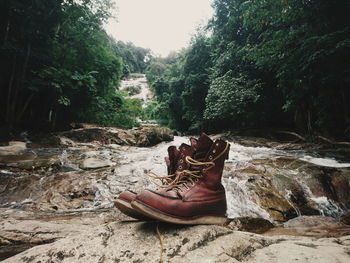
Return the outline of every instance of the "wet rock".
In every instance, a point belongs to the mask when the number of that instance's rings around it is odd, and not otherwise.
[[[14,207],[28,209],[35,211],[47,211],[71,209],[77,209],[85,207],[93,206],[95,195],[98,190],[93,183],[94,175],[88,174],[81,174],[68,173],[64,174],[57,174],[45,177],[45,176],[26,174],[21,176],[15,177],[11,174],[6,176],[2,175],[2,180],[0,180],[0,205],[6,207]],[[23,202],[30,199],[32,202]]]
[[[109,160],[102,159],[98,158],[94,158],[93,157],[83,160],[83,161],[80,166],[80,168],[85,169],[93,169],[107,167],[115,165],[115,163],[114,163]]]
[[[25,142],[17,141],[10,141],[8,144],[8,146],[0,146],[0,156],[13,155],[19,154],[22,151],[26,149],[26,144]],[[1,159],[0,161],[1,163]]]
[[[58,136],[62,136],[70,139],[77,142],[81,142],[85,143],[90,142],[98,142],[104,145],[109,144],[114,144],[136,146],[152,146],[157,144],[163,141],[170,141],[174,138],[170,129],[163,127],[142,127],[137,129],[129,130],[124,130],[113,128],[93,127],[95,128],[87,128],[77,129],[60,133]]]
[[[260,234],[265,232],[274,227],[274,224],[267,220],[262,218],[241,217],[237,218],[235,218],[230,222],[228,226],[230,227],[234,230],[256,233]]]
[[[284,222],[284,227],[288,228],[303,227],[311,227],[323,225],[323,226],[327,225],[331,225],[338,224],[338,220],[334,218],[330,217],[322,216],[301,216],[290,220],[285,223]]]
[[[289,156],[281,156],[281,152],[266,148],[253,148],[247,147],[241,148],[235,145],[231,148],[236,149],[226,165],[223,178],[228,177],[237,178],[237,180],[231,180],[229,184],[237,184],[237,186],[230,186],[225,184],[226,189],[237,188],[229,194],[237,195],[244,194],[245,198],[256,204],[269,213],[271,219],[278,221],[285,221],[300,215],[323,215],[337,217],[343,213],[343,208],[350,207],[350,185],[349,168],[342,168],[326,167],[308,163],[300,158]],[[268,219],[264,213],[259,213],[259,215],[254,215]],[[254,216],[251,212],[247,216]],[[235,206],[241,208],[240,204]],[[233,217],[237,216],[236,212]]]
[[[341,215],[339,219],[341,223],[348,225],[350,225],[350,210],[347,211]]]
[[[34,170],[38,168],[49,167],[59,163],[59,155],[54,153],[51,153],[38,155],[34,152],[24,152],[23,154],[15,155],[0,156],[0,164],[7,167],[11,167],[23,169],[28,170]]]
[[[152,146],[157,144],[163,141],[172,141],[174,137],[171,130],[167,128],[163,127],[144,127],[133,131],[134,136],[136,137],[137,145],[138,146]]]
[[[348,235],[350,235],[350,227],[340,222],[336,219],[331,217],[319,216],[301,216],[290,220],[284,223],[284,229],[279,228],[270,230],[272,231],[267,232],[270,234],[277,235],[285,234],[298,236],[299,235],[306,236],[310,236],[320,238],[329,238],[334,237],[336,238]]]

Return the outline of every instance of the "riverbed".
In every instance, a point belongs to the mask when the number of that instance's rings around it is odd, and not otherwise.
[[[160,143],[150,147],[140,147],[96,142],[78,142],[61,136],[61,144],[57,146],[43,145],[27,141],[26,147],[14,153],[0,156],[0,250],[3,258],[16,254],[31,247],[53,242],[64,237],[80,233],[90,227],[113,222],[126,222],[132,219],[120,213],[114,206],[114,200],[122,190],[128,189],[138,192],[145,188],[157,188],[147,174],[152,172],[158,175],[166,175],[166,166],[164,160],[169,146],[189,143],[189,136],[175,136],[173,141]],[[222,181],[225,188],[228,206],[227,214],[229,218],[259,218],[273,224],[275,228],[267,231],[266,235],[279,235],[310,236],[319,238],[340,237],[350,234],[349,226],[341,222],[340,217],[350,209],[350,161],[347,156],[350,150],[316,145],[308,146],[299,143],[281,142],[255,137],[245,137],[223,134],[213,135],[213,139],[222,137],[231,143],[229,158],[226,162]]]

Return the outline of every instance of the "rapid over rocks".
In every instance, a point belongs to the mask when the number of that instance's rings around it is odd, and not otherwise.
[[[166,262],[283,262],[345,262],[349,261],[350,241],[350,227],[347,218],[350,205],[349,194],[350,167],[347,149],[327,149],[323,146],[286,143],[252,137],[224,136],[231,144],[230,157],[225,167],[223,178],[228,204],[228,217],[232,219],[226,226],[180,226],[149,222],[137,222],[121,214],[114,206],[114,198],[125,189],[139,191],[146,187],[155,187],[147,174],[150,170],[159,175],[166,175],[164,160],[168,146],[189,142],[187,137],[172,136],[171,131],[161,128],[149,127],[126,132],[110,128],[88,127],[46,136],[28,136],[26,146],[0,156],[0,258],[8,262],[158,262],[161,256]],[[164,246],[161,250],[160,238]]]

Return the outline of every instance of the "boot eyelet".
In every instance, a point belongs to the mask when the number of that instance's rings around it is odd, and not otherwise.
[[[219,146],[219,143],[216,143],[216,146]]]
[[[180,159],[179,163],[183,163],[183,159]]]
[[[178,168],[181,169],[182,169],[182,168],[181,164]]]
[[[209,158],[211,160],[214,158],[210,155]]]
[[[216,152],[215,148],[213,151],[213,154],[217,153]]]

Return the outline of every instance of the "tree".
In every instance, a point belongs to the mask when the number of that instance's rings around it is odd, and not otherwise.
[[[217,124],[224,120],[226,124],[229,127],[226,122],[231,122],[232,127],[244,127],[251,118],[250,114],[252,114],[254,108],[253,105],[259,100],[259,92],[261,85],[257,80],[249,80],[246,76],[232,77],[232,71],[228,71],[224,76],[214,79],[211,84],[206,99],[206,108],[204,114],[204,118]]]
[[[116,55],[115,49],[116,45],[115,41],[107,35],[102,26],[111,15],[112,1],[108,0],[84,0],[80,1],[70,0],[3,0],[0,7],[0,28],[2,38],[0,44],[0,85],[1,89],[0,104],[0,125],[6,125],[11,129],[17,127],[48,129],[65,128],[72,121],[80,121],[125,127],[131,127],[143,113],[139,102],[121,98],[120,94],[116,93],[122,73],[122,59]],[[137,56],[137,64],[143,59],[148,50],[135,47]]]

